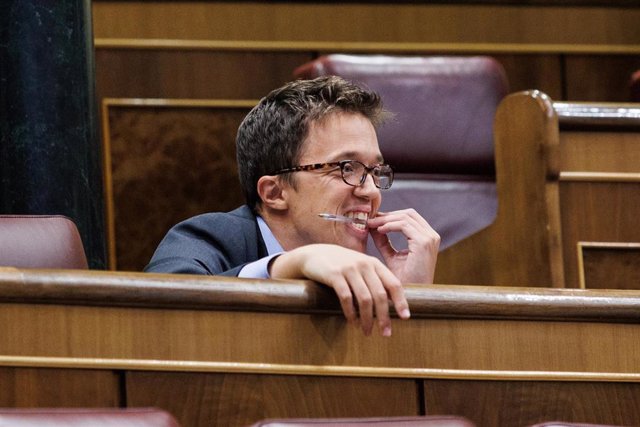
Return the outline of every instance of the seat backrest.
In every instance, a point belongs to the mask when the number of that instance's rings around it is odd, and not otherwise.
[[[298,78],[313,78],[325,75],[336,75],[367,86],[382,96],[385,107],[396,115],[395,120],[378,130],[379,143],[386,160],[402,173],[484,175],[494,174],[493,141],[493,122],[498,103],[507,93],[506,77],[501,65],[490,57],[404,57],[377,55],[335,55],[323,56],[294,70],[294,76]]]
[[[49,409],[0,409],[0,426],[25,427],[153,427],[180,427],[172,415],[165,411],[154,408],[135,408],[119,409],[115,408],[95,409],[55,408]]]
[[[0,266],[8,266],[22,268],[87,269],[88,265],[81,238],[75,224],[67,217],[56,215],[0,215]]]
[[[493,136],[493,121],[498,104],[508,92],[508,84],[503,67],[491,57],[405,57],[378,55],[326,55],[299,67],[293,72],[296,78],[313,78],[325,75],[336,75],[363,85],[379,93],[382,97],[385,108],[395,114],[395,118],[378,129],[379,145],[386,162],[393,166],[396,178],[392,188],[384,193],[382,211],[413,207],[424,216],[441,236],[441,250],[491,224],[497,212]]]
[[[330,419],[326,418],[318,419],[269,419],[257,422],[251,427],[360,427],[364,426],[389,427],[474,427],[473,423],[464,417],[441,415],[434,415],[432,416],[394,417],[360,418],[336,418]]]

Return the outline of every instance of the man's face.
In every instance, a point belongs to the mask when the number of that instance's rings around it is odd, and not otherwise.
[[[380,190],[374,185],[372,176],[368,175],[363,185],[357,187],[346,184],[341,177],[340,167],[309,171],[295,172],[295,189],[286,185],[286,194],[288,205],[287,218],[291,226],[286,240],[283,244],[286,250],[312,243],[332,243],[362,252],[366,250],[368,231],[364,226],[324,220],[317,215],[325,213],[366,218],[375,216],[381,203]],[[312,123],[307,137],[303,144],[299,165],[334,162],[345,160],[357,160],[369,166],[383,162],[373,124],[364,116],[358,113],[333,113],[320,123]]]

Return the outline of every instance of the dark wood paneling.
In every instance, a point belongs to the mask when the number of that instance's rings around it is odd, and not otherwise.
[[[0,407],[118,407],[120,402],[118,375],[111,371],[102,371],[71,369],[19,368],[0,367]]]
[[[110,137],[108,147],[110,151],[116,249],[116,265],[119,270],[140,271],[148,262],[156,247],[171,226],[193,215],[210,211],[227,211],[241,205],[244,200],[240,187],[235,157],[235,136],[239,125],[249,108],[130,107],[110,106],[108,124]]]
[[[562,181],[560,186],[562,222],[562,236],[566,283],[567,287],[579,287],[577,241],[600,242],[640,242],[640,229],[637,225],[640,208],[640,183],[590,182],[570,182]],[[611,284],[608,280],[605,286],[610,288]]]
[[[252,41],[316,42],[360,43],[383,42],[396,44],[409,43],[491,43],[547,45],[635,45],[640,37],[637,24],[640,13],[639,8],[607,8],[486,5],[436,5],[426,2],[419,4],[401,4],[391,1],[375,4],[367,2],[350,3],[338,2],[287,2],[173,1],[126,1],[95,2],[93,10],[94,33],[96,38]]]
[[[439,0],[435,1],[431,0],[356,0],[343,0],[336,3],[369,3],[416,4],[424,3],[433,4],[475,4],[480,5],[484,4],[489,5],[538,5],[557,6],[561,5],[619,7],[640,7],[637,0]],[[290,4],[291,0],[268,0],[265,2],[278,3],[286,2]],[[317,0],[297,0],[297,3],[312,3],[317,2]],[[236,3],[249,2],[249,0],[235,0]],[[100,2],[106,0],[94,0],[94,2]]]
[[[308,61],[313,57],[307,52],[233,52],[153,49],[148,50],[126,49],[96,49],[96,82],[99,99],[106,97],[147,98],[198,98],[221,99],[259,99],[275,88],[292,79],[292,72],[295,67]]]
[[[259,99],[273,89],[292,79],[294,69],[320,55],[334,52],[250,52],[225,52],[213,50],[120,49],[114,48],[101,48],[96,50],[96,74],[99,97],[183,98],[236,99]],[[537,55],[533,54],[489,54],[497,59],[505,68],[511,92],[530,89],[542,90],[554,99],[562,99],[562,74],[560,54]],[[443,53],[427,52],[414,52],[399,55],[441,56]],[[352,52],[356,54],[375,54],[371,53]]]
[[[631,98],[630,85],[631,76],[633,72],[640,69],[640,55],[576,55],[566,57],[566,87],[568,100],[607,102],[629,102]]]
[[[233,374],[128,372],[127,377],[127,406],[154,406],[169,410],[184,426],[209,426],[214,425],[237,426],[247,425],[265,418],[344,417],[365,417],[419,414],[419,400],[415,380],[400,380],[363,378],[259,375]]]
[[[640,249],[640,244],[634,247],[626,247],[622,245],[618,247],[604,246],[600,247],[596,246],[583,246],[580,248],[582,255],[582,265],[584,277],[584,288],[599,289],[640,289]]]
[[[505,70],[509,84],[509,89],[510,93],[527,90],[535,89],[543,91],[553,99],[558,100],[562,99],[562,76],[561,59],[560,55],[549,54],[547,55],[493,55],[503,66]]]
[[[622,425],[640,425],[640,384],[634,383],[563,382],[485,381],[468,381],[426,380],[425,385],[425,402],[427,414],[455,414],[467,417],[479,427],[512,426],[525,426],[545,421],[560,420],[571,422],[596,423]]]

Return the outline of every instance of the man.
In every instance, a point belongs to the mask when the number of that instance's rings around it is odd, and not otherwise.
[[[375,317],[382,335],[390,336],[389,298],[400,317],[406,319],[410,314],[402,283],[432,283],[440,237],[414,209],[380,213],[381,190],[389,187],[394,179],[391,167],[383,163],[374,126],[380,124],[385,116],[379,96],[337,77],[322,77],[314,80],[292,82],[270,93],[249,113],[240,126],[236,142],[240,180],[248,204],[231,212],[203,214],[185,221],[172,228],[160,244],[145,272],[230,275],[244,277],[311,279],[335,289],[346,319],[359,325],[367,336],[372,332]],[[401,232],[409,242],[407,250],[395,251],[387,237],[388,232]],[[387,264],[364,253],[369,234]],[[328,221],[319,214],[335,215],[343,221]]]

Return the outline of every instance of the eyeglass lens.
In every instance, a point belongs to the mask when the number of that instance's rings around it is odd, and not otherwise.
[[[356,186],[362,185],[366,179],[366,175],[368,171],[365,165],[356,161],[352,161],[350,162],[345,162],[342,166],[342,174],[343,178],[348,184]],[[380,166],[376,166],[371,170],[369,171],[372,176],[376,186],[382,189],[386,189],[390,187],[391,183],[391,168],[387,165]]]

